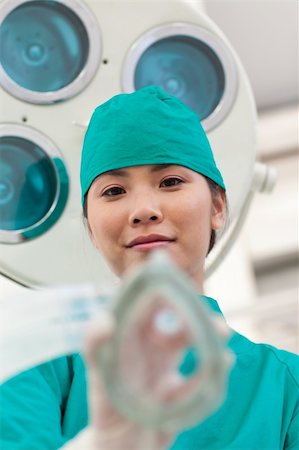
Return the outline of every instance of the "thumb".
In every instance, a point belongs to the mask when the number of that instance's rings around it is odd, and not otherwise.
[[[109,312],[104,310],[93,320],[88,329],[83,350],[87,367],[87,381],[88,389],[89,411],[92,424],[98,429],[104,430],[114,425],[120,418],[119,414],[110,401],[107,394],[101,378],[101,372],[98,365],[97,358],[97,353],[105,343],[111,339],[114,333],[116,325],[113,316]]]
[[[103,344],[111,339],[114,333],[116,326],[116,324],[112,314],[105,310],[103,310],[93,319],[88,328],[84,343],[83,348],[84,355],[89,368],[95,368],[97,364],[97,352]]]

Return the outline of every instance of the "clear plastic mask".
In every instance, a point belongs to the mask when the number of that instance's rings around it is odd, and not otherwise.
[[[98,364],[109,397],[119,411],[134,421],[144,425],[169,431],[192,426],[204,419],[220,406],[225,397],[229,371],[228,352],[224,340],[220,335],[205,304],[201,301],[190,280],[170,260],[165,253],[159,251],[152,254],[147,263],[126,277],[114,299],[111,308],[118,324],[114,337],[98,350]]]

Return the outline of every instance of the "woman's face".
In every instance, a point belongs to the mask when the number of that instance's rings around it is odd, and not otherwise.
[[[94,244],[105,258],[112,269],[118,276],[122,276],[127,269],[143,261],[154,248],[165,248],[176,263],[192,277],[198,288],[202,290],[204,262],[209,246],[211,230],[216,230],[222,227],[225,219],[225,198],[221,191],[216,196],[212,195],[206,180],[203,176],[185,167],[176,165],[144,165],[108,172],[97,177],[90,187],[87,198],[87,214],[90,232]]]

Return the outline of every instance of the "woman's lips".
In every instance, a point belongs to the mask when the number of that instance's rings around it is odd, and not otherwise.
[[[170,245],[173,241],[167,241],[163,240],[165,241],[157,241],[145,243],[136,244],[129,248],[136,250],[141,251],[147,251],[162,247],[166,247]]]
[[[175,241],[175,240],[170,237],[162,235],[156,234],[149,234],[151,235],[143,236],[139,236],[131,241],[127,246],[127,248],[128,248],[141,251],[146,251],[151,250],[156,248],[168,246],[170,244]]]

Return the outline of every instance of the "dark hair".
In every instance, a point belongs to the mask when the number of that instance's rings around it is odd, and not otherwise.
[[[216,183],[214,181],[207,177],[205,177],[206,179],[212,195],[212,197],[216,197],[222,192],[226,199],[226,194],[223,188]],[[217,238],[215,230],[211,230],[211,233],[209,246],[207,254],[211,253],[210,252],[213,248],[216,242],[216,238]],[[227,203],[226,201],[226,205],[227,207]]]
[[[214,198],[219,195],[220,192],[223,192],[226,198],[226,195],[224,189],[208,177],[205,177],[206,179],[212,195]],[[211,253],[210,252],[213,248],[216,242],[216,231],[211,229],[211,233],[209,246],[207,254]],[[83,215],[84,219],[88,220],[87,215],[87,193],[85,196],[83,207]]]
[[[84,198],[83,211],[83,215],[84,219],[88,220],[86,219],[88,219],[87,216],[87,192]]]

